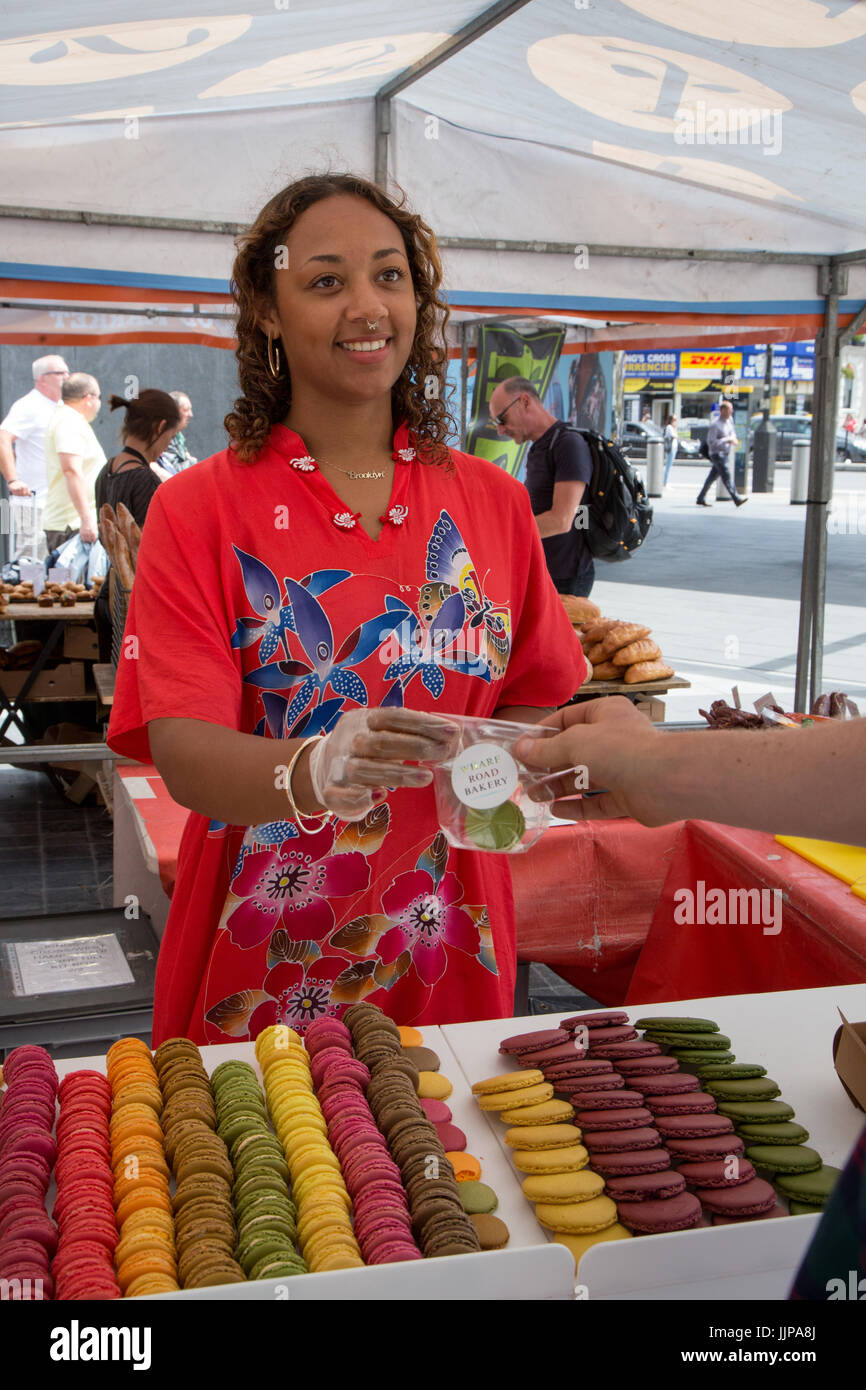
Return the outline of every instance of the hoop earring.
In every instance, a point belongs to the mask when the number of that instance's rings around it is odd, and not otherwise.
[[[272,337],[268,334],[267,343],[267,354],[269,370],[273,378],[278,379],[280,375],[280,357],[279,348]],[[276,363],[274,363],[274,355],[275,353]]]

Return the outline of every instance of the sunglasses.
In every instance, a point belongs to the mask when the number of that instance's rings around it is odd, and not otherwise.
[[[507,412],[522,398],[518,396],[506,406],[499,415],[490,415],[490,422],[494,427],[498,427],[504,423]]]

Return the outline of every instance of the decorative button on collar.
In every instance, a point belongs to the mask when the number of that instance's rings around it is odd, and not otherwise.
[[[395,526],[399,526],[403,524],[408,515],[408,507],[402,504],[398,504],[391,507],[386,514],[379,517],[379,520],[384,523],[390,523]]]
[[[305,455],[291,460],[292,467],[300,471],[307,472],[314,471],[318,468],[315,459],[308,455]]]
[[[414,448],[409,447],[395,450],[394,454],[394,458],[405,463],[411,462],[416,456],[416,452]]]
[[[334,514],[333,519],[334,524],[342,529],[354,529],[361,515],[360,513],[355,514],[349,511]]]

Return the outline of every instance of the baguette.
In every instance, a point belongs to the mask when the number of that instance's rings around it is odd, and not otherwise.
[[[583,687],[594,679],[594,669],[592,664],[587,659],[586,663],[586,674],[582,683]]]
[[[133,571],[136,567],[138,550],[141,538],[141,530],[131,513],[123,503],[119,503],[116,513],[118,528],[125,539],[128,545]]]
[[[619,623],[610,629],[602,641],[605,657],[611,658],[615,652],[632,642],[650,635],[651,629],[635,623]]]
[[[593,673],[593,681],[615,680],[622,679],[623,675],[623,668],[616,666],[611,661],[603,661],[594,666]]]
[[[116,571],[121,584],[127,590],[131,590],[134,580],[134,571],[127,542],[124,536],[117,532],[115,547]]]
[[[662,654],[660,649],[656,643],[650,639],[645,638],[632,642],[615,652],[613,660],[616,665],[625,667],[640,662],[660,659]]]
[[[625,672],[625,683],[649,682],[674,677],[675,671],[662,660],[658,659],[649,661],[638,662],[628,667]]]
[[[606,660],[606,655],[603,642],[597,642],[587,648],[584,648],[585,655],[588,660],[594,664]]]

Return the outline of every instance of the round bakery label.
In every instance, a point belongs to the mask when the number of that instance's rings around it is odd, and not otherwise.
[[[491,742],[480,742],[463,751],[455,758],[451,776],[452,788],[459,801],[465,805],[475,808],[491,808],[501,805],[510,799],[517,787],[519,781],[517,764],[505,749]]]

